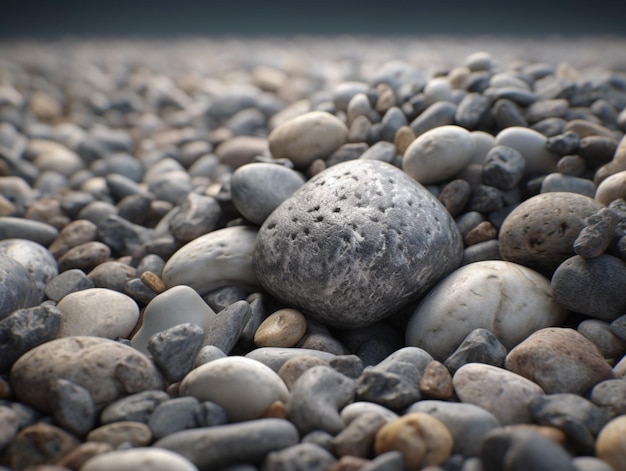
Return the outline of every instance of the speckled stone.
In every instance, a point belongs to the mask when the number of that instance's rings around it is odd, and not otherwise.
[[[14,311],[18,309],[31,307],[37,305],[40,301],[39,290],[35,281],[26,268],[20,263],[12,258],[0,255],[0,320],[9,315]]]
[[[10,380],[16,396],[20,401],[49,413],[51,406],[51,386],[58,378],[64,378],[89,390],[96,406],[101,407],[123,394],[129,394],[148,389],[162,389],[162,380],[159,373],[149,359],[133,348],[108,339],[93,337],[67,337],[47,342],[27,352],[16,361],[11,371]]]
[[[457,266],[462,256],[462,244],[454,222],[438,201],[422,187],[397,168],[379,161],[351,161],[331,167],[309,181],[269,217],[259,231],[255,248],[254,267],[259,281],[269,292],[315,319],[337,326],[356,327],[371,324],[389,315],[423,293],[439,279]]]
[[[575,330],[569,328],[551,327],[535,332],[515,348],[509,352],[505,361],[506,368],[539,384],[548,394],[559,393],[571,393],[585,395],[599,382],[613,378],[613,371],[596,346]]]
[[[530,267],[542,273],[551,275],[558,265],[574,254],[573,247],[574,242],[585,225],[585,219],[600,210],[604,206],[588,197],[572,193],[558,192],[539,194],[523,202],[508,215],[501,226],[499,240],[502,257],[506,260]]]

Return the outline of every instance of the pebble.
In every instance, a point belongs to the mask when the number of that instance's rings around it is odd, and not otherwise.
[[[91,221],[84,219],[78,219],[71,222],[61,229],[59,233],[49,246],[48,249],[53,256],[58,259],[72,248],[84,243],[94,241],[97,234],[97,226]]]
[[[147,423],[153,412],[160,404],[168,400],[170,397],[166,392],[159,390],[147,390],[141,392],[129,395],[116,400],[107,405],[100,413],[99,420],[101,424],[105,424],[127,420],[137,422]]]
[[[364,152],[359,157],[359,159],[366,160],[374,160],[381,161],[389,163],[393,163],[394,159],[395,159],[397,154],[396,147],[392,142],[380,141],[370,147]]]
[[[624,439],[626,428],[626,416],[621,416],[613,419],[609,422],[606,425],[599,433],[595,447],[596,456],[606,462],[615,469],[619,469],[623,464],[626,457],[626,443]]]
[[[276,451],[270,452],[263,461],[262,468],[268,471],[278,471],[286,469],[305,469],[311,471],[327,471],[337,460],[331,453],[320,446],[312,443],[301,443]]]
[[[375,451],[377,455],[396,450],[402,453],[405,464],[405,469],[420,469],[430,466],[442,465],[449,457],[452,451],[454,443],[451,433],[441,421],[431,415],[420,412],[411,412],[382,426],[376,434],[375,443]]]
[[[581,140],[575,132],[569,131],[565,133],[556,135],[548,138],[545,145],[547,150],[560,156],[564,156],[577,153],[579,150]]]
[[[626,312],[626,301],[621,295],[626,282],[626,263],[620,259],[607,254],[602,254],[595,258],[587,259],[577,255],[569,258],[559,265],[553,275],[551,283],[552,291],[557,302],[566,308],[600,320],[611,322],[618,318]]]
[[[0,406],[0,449],[5,449],[14,439],[20,428],[20,418],[14,410],[5,406]]]
[[[617,224],[617,218],[614,212],[606,208],[604,208],[593,215],[588,217],[586,221],[586,225],[582,230],[574,242],[574,250],[577,255],[586,258],[594,258],[603,254],[608,248],[613,239],[614,232]]]
[[[112,451],[99,454],[88,460],[79,468],[84,471],[104,471],[113,468],[120,471],[145,471],[149,470],[160,471],[197,471],[198,469],[195,465],[188,460],[177,453],[162,449],[156,448],[137,447],[132,449]]]
[[[233,356],[219,359],[204,364],[194,369],[182,380],[179,390],[181,395],[187,395],[195,397],[201,401],[209,401],[214,402],[225,409],[231,422],[245,421],[261,418],[269,407],[276,401],[287,401],[289,394],[287,387],[276,373],[268,367],[257,361],[242,357]]]
[[[289,308],[284,308],[273,313],[264,320],[258,328],[254,336],[254,343],[260,347],[292,347],[296,345],[304,335],[306,331],[306,319],[299,311]]]
[[[519,152],[526,162],[525,171],[525,175],[540,174],[547,174],[555,171],[559,156],[549,151],[546,147],[547,138],[538,132],[528,128],[517,126],[513,126],[502,130],[496,136],[496,145],[509,147],[514,149]]]
[[[162,378],[150,360],[133,348],[105,338],[79,336],[61,338],[44,343],[32,349],[20,357],[14,364],[11,370],[10,379],[15,396],[22,402],[33,406],[47,413],[52,408],[50,386],[58,379],[62,378],[88,389],[97,408],[104,406],[123,394],[130,394],[149,389],[162,389]]]
[[[124,420],[103,425],[92,430],[87,435],[86,440],[110,444],[113,448],[117,448],[122,445],[129,444],[133,447],[139,447],[146,446],[152,442],[152,434],[149,427],[145,423]]]
[[[626,198],[626,174],[626,170],[618,172],[611,175],[606,178],[599,184],[595,193],[595,199],[599,202],[606,205],[610,204],[613,200]]]
[[[456,104],[450,101],[439,101],[432,104],[410,123],[411,128],[416,137],[420,137],[426,133],[440,127],[454,124],[457,110]],[[424,144],[426,147],[428,144]]]
[[[425,396],[434,399],[448,400],[453,398],[454,392],[451,375],[447,368],[441,363],[437,361],[432,361],[426,368],[419,384],[420,393]]]
[[[476,128],[484,114],[489,109],[489,99],[478,93],[467,93],[459,104],[456,110],[454,119],[455,123],[469,130],[472,130]]]
[[[16,310],[36,306],[40,301],[40,293],[36,282],[26,268],[18,261],[12,258],[0,254],[0,320],[6,317]]]
[[[515,127],[525,128],[528,124],[521,107],[513,100],[505,97],[496,100],[492,107],[492,113],[496,126],[500,129]],[[512,93],[520,93],[516,91]],[[516,98],[516,96],[512,96],[512,98]],[[497,97],[494,93],[494,98]]]
[[[194,397],[188,396],[171,399],[164,401],[157,406],[151,414],[147,422],[156,440],[182,430],[190,429],[198,427],[209,427],[223,425],[228,422],[228,417],[226,411],[222,407],[215,403],[209,401],[201,402]]]
[[[56,380],[51,386],[51,402],[52,414],[57,424],[79,437],[83,437],[93,429],[96,423],[97,417],[97,411],[89,390],[72,382],[61,378]]]
[[[246,354],[246,357],[261,362],[277,373],[286,362],[293,358],[303,356],[313,356],[325,361],[329,361],[337,355],[323,351],[305,348],[269,347],[261,347],[253,350]]]
[[[113,451],[113,448],[109,444],[96,442],[84,442],[79,445],[61,458],[57,463],[60,466],[74,470],[80,469],[86,462],[97,455]]]
[[[351,420],[342,431],[333,438],[332,443],[332,448],[335,455],[341,457],[345,455],[366,458],[372,455],[373,451],[375,438],[376,434],[381,427],[389,421],[385,416],[377,412],[365,412]]]
[[[174,383],[180,381],[192,370],[196,356],[200,350],[205,336],[202,328],[192,323],[182,323],[156,333],[148,340],[147,349],[152,356],[153,360],[163,374],[164,378],[170,383]]]
[[[427,414],[441,421],[450,432],[454,441],[452,454],[460,454],[466,457],[480,456],[483,442],[488,433],[500,427],[500,424],[493,414],[478,406],[470,403],[441,401],[437,400],[422,400],[414,404],[407,409],[407,413],[419,412]]]
[[[544,394],[544,390],[536,383],[512,371],[485,364],[471,363],[463,366],[454,374],[453,379],[455,390],[461,402],[477,405],[493,415],[502,426],[514,424],[532,423],[532,417],[529,410],[529,404],[536,396]]]
[[[169,289],[158,295],[147,305],[143,313],[143,319],[141,327],[131,338],[131,345],[136,349],[144,353],[148,352],[148,344],[152,336],[160,332],[180,324],[191,323],[201,328],[204,333],[208,332],[210,323],[217,314],[208,306],[197,292],[188,286],[180,285]],[[180,310],[180,306],[185,306],[184,310]]]
[[[604,321],[593,319],[586,319],[578,325],[577,330],[593,343],[600,351],[604,357],[610,361],[622,357],[626,352],[626,342],[612,332],[610,323]]]
[[[461,214],[466,205],[469,200],[471,193],[471,186],[466,180],[460,179],[455,179],[446,184],[442,189],[438,197],[439,200],[444,206],[451,216],[455,217]]]
[[[437,360],[444,361],[459,347],[468,334],[479,327],[492,332],[506,349],[511,349],[539,329],[561,323],[565,318],[565,310],[554,301],[548,280],[538,273],[524,266],[504,261],[482,261],[461,267],[439,282],[419,303],[409,321],[406,332],[406,344],[422,348],[430,353]]]
[[[262,225],[272,211],[293,194],[305,181],[301,174],[284,166],[267,163],[251,163],[238,168],[233,174],[231,181],[231,188],[233,203],[239,212],[247,219],[258,225]]]
[[[503,366],[507,351],[495,335],[490,330],[482,328],[476,328],[469,333],[458,347],[445,361],[445,365],[453,375],[461,366],[470,363],[481,363],[499,367]]]
[[[202,295],[218,287],[230,284],[237,284],[247,287],[258,287],[258,282],[254,271],[252,267],[254,247],[257,231],[251,227],[235,226],[214,231],[199,237],[185,245],[173,254],[166,263],[163,269],[162,277],[163,281],[168,288],[179,285],[186,285],[194,289]]]
[[[275,128],[268,137],[270,151],[274,159],[289,158],[297,168],[305,168],[312,163],[315,159],[327,157],[341,146],[347,142],[348,130],[344,123],[332,114],[321,111],[313,111],[291,119]]]
[[[97,241],[89,241],[71,248],[58,259],[59,270],[63,272],[70,270],[77,269],[88,272],[111,258],[111,249],[104,243]]]
[[[576,153],[586,162],[588,166],[594,168],[606,164],[612,160],[616,152],[618,145],[618,141],[614,138],[602,136],[589,136],[581,139]]]
[[[557,327],[550,327],[534,333],[508,353],[504,366],[511,371],[530,379],[542,387],[547,394],[566,393],[585,395],[597,384],[602,381],[613,378],[613,371],[594,344],[587,340],[583,335],[572,329]]]
[[[461,241],[452,219],[436,199],[397,168],[383,162],[358,160],[333,166],[310,180],[266,220],[257,237],[254,258],[255,271],[261,283],[270,293],[313,318],[337,327],[363,327],[386,317],[420,295],[437,280],[459,264],[462,254]],[[437,263],[424,263],[436,254]]]
[[[184,244],[193,240],[216,229],[222,215],[222,211],[219,204],[215,198],[193,193],[189,193],[177,208],[175,213],[169,221],[169,226],[171,233],[179,243]]]
[[[526,162],[520,152],[510,147],[499,145],[491,148],[488,152],[482,168],[482,180],[484,184],[496,187],[502,190],[509,190],[515,188],[521,180],[524,174],[526,167]]]
[[[508,215],[501,226],[499,239],[501,252],[503,259],[523,265],[550,276],[560,264],[573,255],[573,244],[585,225],[585,220],[604,206],[586,196],[565,192],[551,192],[537,195],[523,202]]]
[[[186,430],[169,435],[155,442],[154,447],[170,450],[181,455],[189,460],[200,469],[219,469],[242,462],[258,462],[264,459],[271,452],[284,449],[297,444],[299,440],[298,432],[294,425],[283,419],[268,418],[264,419],[251,420],[240,423]]]
[[[57,338],[76,336],[91,336],[115,339],[119,337],[126,338],[133,330],[139,318],[139,309],[135,301],[127,295],[106,288],[91,288],[70,293],[57,303],[57,307],[63,314],[61,325],[57,334]]]
[[[426,132],[413,141],[404,154],[402,162],[402,168],[404,172],[422,184],[430,184],[439,183],[453,177],[468,165],[474,151],[474,141],[467,130],[459,126],[449,125],[437,127]]]

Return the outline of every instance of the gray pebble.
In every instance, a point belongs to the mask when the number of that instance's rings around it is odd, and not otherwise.
[[[381,138],[385,141],[393,143],[397,131],[403,126],[408,125],[406,117],[399,107],[395,106],[391,106],[385,113],[382,118]]]
[[[391,142],[383,141],[379,141],[367,149],[358,159],[384,161],[382,162],[392,163],[396,156],[396,149],[395,145]]]
[[[77,214],[77,218],[87,220],[91,222],[99,228],[109,216],[117,214],[118,210],[114,205],[106,201],[97,200],[90,203],[83,207]]]
[[[583,178],[576,177],[568,175],[563,175],[559,173],[550,173],[542,181],[540,192],[542,193],[553,192],[567,192],[579,194],[593,198],[596,192],[596,187],[593,181]]]
[[[217,347],[213,345],[206,345],[202,347],[196,356],[193,367],[196,368],[201,365],[217,359],[226,357],[227,355]]]
[[[404,341],[401,334],[389,325],[383,322],[380,322],[369,326],[357,329],[352,329],[343,333],[342,338],[343,343],[347,346],[349,351],[354,352],[361,360],[364,366],[366,366],[378,364],[402,346]]]
[[[480,93],[468,93],[459,104],[455,113],[455,123],[469,130],[475,129],[479,123],[482,116],[489,108],[489,100]]]
[[[166,436],[179,431],[196,427],[196,411],[201,401],[189,395],[185,397],[175,398],[163,401],[158,404],[151,413],[147,421],[147,424],[156,440],[160,439]]]
[[[313,430],[322,430],[335,435],[345,427],[338,411],[352,400],[355,392],[355,381],[326,366],[315,366],[302,374],[292,387],[290,395],[286,405],[287,417],[298,429],[302,433],[307,433]]]
[[[60,378],[52,385],[51,396],[51,400],[52,414],[56,422],[62,427],[77,436],[82,437],[92,430],[96,424],[97,416],[97,411],[89,390],[79,385],[64,379]]]
[[[158,294],[152,288],[147,285],[139,278],[133,278],[126,282],[123,288],[123,293],[126,294],[132,298],[139,304],[144,306],[150,303]]]
[[[11,239],[26,239],[40,244],[46,247],[51,244],[58,235],[58,231],[55,227],[45,223],[33,220],[7,216],[0,216],[0,240]]]
[[[587,165],[584,159],[577,155],[565,155],[558,160],[556,169],[558,173],[559,173],[576,177],[581,177],[585,173],[587,169]]]
[[[52,305],[43,304],[35,307],[19,309],[0,321],[0,372],[8,372],[15,361],[23,354],[35,347],[51,339],[55,338],[60,327],[63,315],[61,311]]]
[[[364,366],[362,361],[357,355],[337,355],[337,356],[329,360],[329,365],[338,372],[352,379],[357,379],[362,374]]]
[[[217,226],[220,220],[222,213],[220,206],[215,198],[194,193],[189,193],[182,201],[178,208],[169,222],[170,231],[177,241],[183,244],[214,230]]]
[[[3,405],[0,405],[0,449],[3,450],[13,441],[20,428],[20,419],[16,412],[12,409]],[[4,468],[4,470],[8,470],[9,468],[0,467],[0,469]]]
[[[460,232],[462,237],[465,237],[472,229],[485,220],[484,216],[480,212],[476,211],[467,211],[456,218],[455,222]]]
[[[163,267],[165,263],[162,257],[155,254],[149,254],[145,256],[138,262],[136,270],[137,276],[140,277],[143,273],[147,272],[151,272],[160,277],[162,272]]]
[[[468,211],[475,211],[483,213],[488,213],[499,209],[504,206],[504,198],[501,190],[493,186],[483,184],[472,186],[472,192],[469,200],[467,206]]]
[[[310,319],[307,319],[306,324],[306,331],[304,335],[297,345],[298,347],[306,349],[311,349],[330,353],[334,355],[343,355],[348,353],[347,348],[337,339],[333,336],[325,325]]]
[[[547,118],[532,125],[531,128],[547,137],[553,137],[563,133],[564,130],[567,123],[567,121],[561,118]]]
[[[152,236],[150,229],[131,222],[115,214],[111,214],[98,224],[98,236],[99,240],[109,246],[115,254],[122,255],[130,255],[142,245],[151,240]]]
[[[492,332],[486,329],[478,328],[470,332],[456,350],[445,360],[445,365],[450,371],[453,374],[464,365],[468,363],[482,363],[500,367],[504,364],[504,360],[507,353],[506,349],[500,342]]]
[[[502,260],[498,240],[489,240],[468,246],[464,250],[461,265],[462,266],[481,261],[492,260]]]
[[[586,136],[581,139],[577,154],[584,159],[588,166],[592,168],[598,167],[611,161],[615,154],[618,144],[618,140],[605,136]]]
[[[515,188],[521,180],[524,174],[526,166],[525,158],[516,150],[510,147],[504,146],[494,146],[488,153],[482,168],[482,179],[483,183],[503,190],[509,190]]]
[[[217,313],[221,311],[236,302],[246,299],[246,292],[240,285],[226,285],[210,292],[203,296],[204,301]]]
[[[155,408],[162,403],[171,399],[166,392],[158,390],[147,390],[138,393],[129,395],[111,402],[101,411],[99,420],[101,424],[106,424],[123,421],[132,421],[136,422],[147,423]]]
[[[252,350],[244,356],[260,362],[277,372],[289,360],[296,357],[305,355],[317,357],[325,361],[329,361],[336,356],[335,355],[324,351],[302,348],[272,347],[263,347]]]
[[[535,123],[544,119],[554,117],[563,118],[569,109],[569,104],[568,100],[560,98],[562,99],[557,99],[536,101],[527,107],[524,114],[529,123]]]
[[[590,396],[591,401],[605,411],[606,416],[609,420],[622,415],[626,414],[626,381],[623,379],[611,379],[598,383],[592,390]]]
[[[212,345],[217,347],[226,354],[229,354],[240,338],[241,334],[252,314],[250,306],[245,300],[241,300],[232,304],[218,313],[217,315],[211,318],[205,333],[204,345]]]
[[[471,189],[470,185],[466,180],[460,179],[455,179],[446,184],[442,189],[438,197],[439,200],[449,212],[451,216],[455,217],[459,215],[465,207],[471,195]]]
[[[456,104],[449,101],[439,101],[431,105],[409,124],[416,137],[421,135],[430,130],[440,126],[449,125],[455,123],[455,116],[457,108]]]
[[[294,469],[310,471],[326,471],[338,460],[329,452],[323,448],[312,443],[301,443],[286,448],[282,450],[269,453],[263,462],[262,467],[262,471],[286,471]]]
[[[340,457],[345,455],[356,456],[366,458],[372,454],[375,437],[379,429],[388,422],[387,418],[376,412],[365,412],[352,420],[332,441],[332,447],[334,454]]]
[[[367,464],[360,469],[360,471],[397,471],[404,468],[404,457],[400,451],[391,451],[384,453],[377,456]]]
[[[546,141],[546,148],[551,152],[563,156],[577,153],[580,145],[580,138],[576,133],[572,131],[567,132],[550,137]]]
[[[78,245],[67,250],[58,260],[59,270],[63,272],[70,270],[77,269],[87,272],[93,269],[102,263],[111,259],[111,249],[105,244],[98,241],[90,241]]]
[[[327,168],[343,162],[359,159],[369,147],[367,143],[363,142],[351,142],[343,145],[325,160]]]
[[[130,280],[136,278],[136,269],[128,264],[117,261],[107,261],[100,264],[88,273],[88,277],[94,284],[97,288],[106,288],[120,292],[124,292],[125,285]]]
[[[521,126],[526,127],[528,124],[520,106],[512,100],[505,98],[500,98],[492,105],[492,112],[494,120],[498,128],[501,129],[517,126]]]
[[[496,88],[490,87],[483,91],[484,95],[494,101],[498,101],[504,99],[517,105],[525,107],[535,102],[538,98],[538,96],[530,91],[515,87],[506,86]],[[521,118],[526,121],[522,114]]]
[[[147,348],[159,368],[168,382],[172,383],[180,381],[193,367],[195,359],[203,343],[205,336],[202,328],[192,323],[182,323],[165,330],[157,333],[150,337]]]
[[[269,453],[295,445],[299,442],[298,430],[290,422],[280,419],[258,419],[240,423],[186,430],[174,433],[156,441],[153,446],[171,450],[187,458],[201,470],[218,469],[234,464],[244,462],[259,462]]]
[[[607,208],[604,208],[586,219],[586,224],[574,242],[573,248],[576,254],[586,258],[593,258],[601,255],[606,251],[613,239],[614,231],[616,228],[618,220],[614,212]]]
[[[18,309],[31,307],[37,305],[40,301],[39,291],[35,281],[27,270],[22,264],[12,258],[0,255],[0,320],[4,318],[13,312]]]
[[[427,366],[434,359],[425,351],[416,347],[404,347],[390,355],[379,364],[367,367],[357,381],[356,386],[357,400],[367,401],[382,405],[394,411],[400,410],[417,401],[421,398],[419,383]]]
[[[578,457],[574,457],[572,461],[577,471],[614,471],[614,469],[607,463],[601,459],[590,456],[580,456]]]
[[[614,334],[611,329],[611,325],[607,322],[595,319],[587,319],[580,323],[577,328],[578,331],[595,345],[601,352],[604,358],[612,360],[621,358],[626,352],[626,342]]]

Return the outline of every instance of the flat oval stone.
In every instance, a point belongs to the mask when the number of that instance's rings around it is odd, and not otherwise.
[[[201,401],[209,401],[217,403],[225,409],[231,422],[259,419],[263,415],[275,401],[286,401],[289,396],[287,388],[281,378],[271,369],[260,362],[243,357],[232,356],[214,360],[204,364],[194,369],[182,380],[179,390],[181,395],[187,395],[195,397]]]
[[[348,141],[348,130],[345,124],[337,117],[324,111],[312,111],[296,117],[280,125],[272,131],[268,137],[270,151],[274,159],[286,158],[291,160],[297,168],[305,168],[317,159],[324,159]]]
[[[57,307],[64,314],[57,337],[84,336],[92,336],[113,339],[120,337],[125,338],[131,333],[139,319],[139,307],[133,299],[122,293],[104,288],[91,288],[68,294],[58,302]]]
[[[595,199],[603,204],[608,205],[614,200],[619,199],[626,199],[626,171],[621,171],[609,176],[600,183],[595,192]]]
[[[257,330],[254,336],[254,343],[260,347],[292,347],[296,345],[304,335],[307,327],[305,317],[297,310],[288,308],[284,308],[273,313],[263,321]]]
[[[231,181],[231,190],[233,203],[242,216],[260,226],[274,209],[303,185],[305,181],[301,174],[284,166],[268,163],[251,163],[238,168],[233,174]]]
[[[564,320],[566,312],[552,297],[549,281],[538,273],[526,267],[506,261],[493,260],[477,262],[461,267],[439,282],[422,300],[413,313],[406,330],[406,343],[427,350],[437,360],[444,361],[456,350],[470,332],[478,328],[484,328],[492,332],[507,349],[512,348],[534,332],[542,328],[558,324]]]
[[[549,151],[546,147],[547,138],[542,134],[534,130],[525,127],[513,126],[500,131],[496,136],[496,145],[500,145],[510,147],[518,151],[524,158],[526,162],[526,174],[547,174],[555,171],[559,156]]]
[[[84,471],[108,471],[112,469],[119,471],[136,471],[145,469],[149,469],[155,471],[198,471],[197,467],[187,459],[179,454],[172,451],[154,447],[140,447],[130,449],[113,451],[97,455],[85,462],[80,469]]]
[[[520,204],[505,218],[500,230],[500,251],[503,259],[527,266],[550,276],[558,265],[574,254],[573,245],[580,232],[585,226],[585,219],[604,208],[601,204],[586,196],[565,192],[550,192],[534,196]]]
[[[623,465],[626,458],[626,447],[624,443],[624,437],[626,433],[626,416],[620,416],[608,422],[598,435],[595,447],[597,457],[605,461],[614,469],[620,469]]]
[[[454,176],[466,167],[472,159],[475,143],[469,131],[459,126],[452,125],[438,127],[430,130],[421,135],[410,144],[403,156],[402,165],[403,170],[414,179],[423,184],[432,184],[441,182]]]
[[[18,309],[30,307],[37,305],[40,301],[39,291],[36,282],[25,267],[14,259],[0,254],[0,320],[9,315],[14,311]]]
[[[244,226],[234,226],[218,230],[199,237],[185,245],[171,256],[164,266],[162,274],[162,280],[168,288],[178,285],[186,285],[196,290],[202,295],[224,285],[239,284],[248,287],[255,288],[259,286],[255,273],[252,267],[254,246],[257,233],[256,229]]]
[[[366,326],[386,317],[426,292],[437,281],[459,265],[462,255],[462,242],[454,221],[436,198],[429,192],[396,167],[379,161],[359,160],[336,165],[315,176],[273,212],[260,229],[255,246],[254,268],[259,281],[271,294],[315,319],[339,327],[355,327]]]
[[[97,337],[78,336],[60,338],[40,345],[21,356],[13,365],[10,376],[11,385],[17,398],[21,401],[45,412],[50,413],[52,385],[59,379],[65,379],[85,388],[90,392],[95,405],[99,408],[117,399],[120,395],[129,394],[151,389],[162,389],[162,378],[148,358],[133,348],[111,340]]]
[[[58,235],[58,231],[55,227],[43,222],[15,217],[7,216],[2,216],[0,219],[0,240],[9,239],[27,239],[38,243],[46,247],[52,243]]]

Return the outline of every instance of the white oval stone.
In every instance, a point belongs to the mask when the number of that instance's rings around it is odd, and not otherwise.
[[[547,150],[546,145],[547,138],[542,134],[532,129],[518,126],[514,126],[503,129],[496,136],[496,145],[502,145],[510,147],[518,151],[522,155],[526,162],[526,174],[548,174],[556,171],[556,166],[559,160],[559,156]]]
[[[151,300],[144,310],[142,326],[131,340],[131,346],[142,352],[148,354],[147,346],[151,336],[157,333],[183,323],[191,323],[201,327],[206,335],[216,314],[195,290],[185,284],[171,288],[161,293]]]
[[[475,143],[475,148],[469,163],[483,165],[488,153],[495,145],[495,137],[488,133],[483,131],[472,131],[470,133]]]
[[[206,363],[191,371],[182,381],[180,385],[180,396],[186,395],[195,397],[201,401],[212,401],[222,406],[226,411],[230,421],[234,422],[257,419],[263,416],[270,406],[277,401],[287,401],[289,394],[288,389],[278,374],[262,363],[245,357],[233,356],[219,359]]]
[[[595,194],[595,200],[603,204],[608,205],[614,200],[619,199],[626,199],[626,171],[621,171],[610,176],[603,180],[598,187]]]
[[[190,286],[202,295],[218,287],[231,284],[237,284],[246,287],[255,288],[260,287],[252,267],[254,247],[257,231],[254,227],[242,226],[235,226],[214,231],[199,237],[185,245],[172,255],[163,268],[162,279],[167,287],[182,285]]]
[[[126,338],[133,330],[139,318],[139,309],[136,303],[131,297],[116,291],[104,288],[90,288],[65,295],[56,305],[64,314],[57,338],[73,336],[90,336],[114,339],[119,337]]]
[[[412,142],[404,153],[402,164],[403,170],[414,179],[423,184],[435,184],[449,179],[464,169],[471,160],[475,149],[475,142],[470,132],[460,126],[452,125],[446,125],[427,131]]]
[[[329,113],[321,111],[312,111],[296,117],[282,124],[272,131],[268,137],[270,152],[275,159],[286,158],[291,160],[296,167],[305,168],[317,159],[324,159],[346,142],[348,138],[348,128],[340,119]]]
[[[482,328],[490,330],[507,349],[511,349],[537,330],[558,324],[565,319],[565,311],[553,298],[548,279],[528,267],[505,261],[480,261],[461,267],[439,282],[421,301],[414,312],[407,326],[406,337],[407,344],[424,349],[436,359],[443,362],[461,343],[473,329]]]
[[[144,470],[159,471],[197,471],[198,469],[195,465],[186,458],[179,454],[169,450],[152,447],[141,447],[123,450],[118,450],[106,453],[99,454],[85,462],[80,469],[83,471],[109,471],[113,469],[117,471],[140,471]]]

